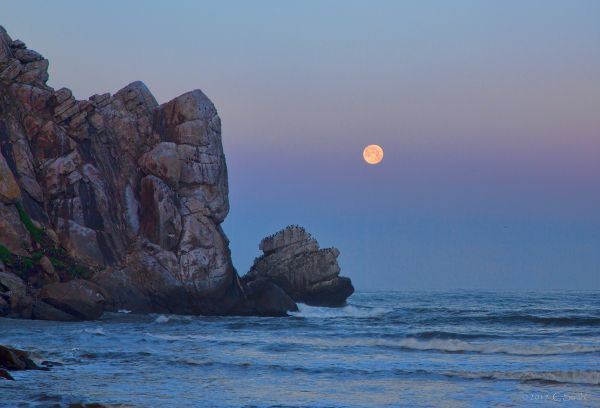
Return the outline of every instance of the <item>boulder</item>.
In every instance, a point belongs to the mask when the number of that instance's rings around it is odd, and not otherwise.
[[[14,378],[8,373],[9,372],[3,369],[0,369],[0,379],[9,380],[14,381]]]
[[[242,280],[249,285],[253,281],[263,279],[271,282],[282,288],[294,301],[319,306],[341,306],[345,304],[346,299],[355,291],[349,278],[339,276],[340,268],[337,262],[339,251],[335,248],[320,249],[316,240],[303,228],[296,226],[290,226],[262,240],[259,246],[264,255],[256,259],[248,274]]]
[[[39,297],[43,302],[69,315],[73,316],[73,320],[94,320],[99,318],[102,314],[104,309],[105,298],[102,294],[101,289],[95,284],[86,280],[77,279],[62,283],[54,283],[47,285],[41,289]],[[48,315],[38,311],[42,315]]]
[[[38,365],[34,363],[29,354],[25,351],[0,345],[0,367],[9,370],[20,370],[37,369],[41,369]]]
[[[42,362],[42,366],[38,366],[33,360],[28,352],[22,350],[0,345],[0,380],[14,380],[14,379],[7,370],[42,370],[46,371],[49,370],[45,365],[50,365],[50,362]]]

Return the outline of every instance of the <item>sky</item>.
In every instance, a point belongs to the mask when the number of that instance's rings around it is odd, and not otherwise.
[[[305,226],[324,247],[339,247],[342,274],[351,277],[358,290],[486,289],[493,290],[600,290],[600,1],[330,1],[177,1],[90,1],[0,1],[0,22],[13,38],[19,38],[50,60],[50,86],[69,87],[80,100],[104,91],[114,93],[134,80],[143,80],[161,104],[191,89],[201,89],[214,101],[223,122],[223,142],[229,171],[231,212],[223,226],[231,242],[234,265],[244,275],[257,255],[260,239],[291,223]],[[362,149],[373,142],[382,146],[386,154],[381,164],[372,166],[361,160]]]

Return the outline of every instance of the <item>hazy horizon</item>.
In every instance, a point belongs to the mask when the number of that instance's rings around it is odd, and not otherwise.
[[[49,86],[70,88],[80,100],[97,93],[114,93],[132,81],[143,80],[161,104],[189,90],[201,88],[218,108],[223,124],[223,143],[228,166],[231,211],[223,227],[230,240],[234,265],[243,276],[258,253],[260,239],[290,224],[301,224],[317,238],[322,247],[339,247],[342,274],[351,277],[358,290],[443,290],[452,288],[502,290],[600,290],[600,9],[600,2],[588,1],[426,2],[277,2],[179,3],[175,6],[156,3],[119,2],[86,3],[33,1],[25,3],[0,3],[0,26],[51,61]],[[373,142],[384,147],[383,163],[369,167],[361,158],[362,149]]]

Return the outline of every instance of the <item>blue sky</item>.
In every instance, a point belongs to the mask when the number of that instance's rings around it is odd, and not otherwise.
[[[161,103],[191,89],[200,88],[215,102],[223,122],[223,140],[229,168],[231,212],[223,227],[230,238],[235,267],[243,274],[258,253],[259,239],[288,224],[304,224],[324,246],[338,246],[343,273],[351,277],[359,289],[435,289],[458,288],[514,289],[600,289],[600,6],[598,1],[436,1],[392,2],[376,1],[252,2],[33,1],[0,3],[0,25],[51,60],[50,86],[68,86],[80,99],[101,92],[115,92],[133,80],[143,80]],[[385,148],[384,162],[370,167],[360,160],[363,146],[376,142]]]

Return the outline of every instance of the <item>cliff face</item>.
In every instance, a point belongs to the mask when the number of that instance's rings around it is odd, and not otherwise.
[[[160,106],[143,83],[136,81],[114,94],[95,95],[86,100],[76,100],[67,88],[55,90],[46,85],[48,61],[20,41],[14,42],[0,26],[0,255],[0,272],[8,270],[24,282],[29,303],[35,303],[43,287],[76,278],[92,278],[108,309],[125,308],[140,312],[165,311],[180,313],[226,313],[244,297],[231,261],[227,238],[220,226],[228,212],[227,170],[221,142],[221,122],[214,105],[200,90],[194,90]],[[20,314],[32,313],[26,299],[24,305],[12,307]],[[48,299],[39,301],[57,305]]]

